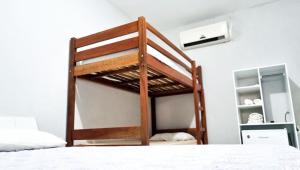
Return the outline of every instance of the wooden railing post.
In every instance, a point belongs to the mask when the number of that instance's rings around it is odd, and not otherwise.
[[[76,51],[75,43],[76,39],[75,38],[71,38],[70,42],[69,61],[68,80],[68,87],[67,106],[67,123],[66,136],[67,146],[73,146],[73,136],[72,134],[74,130],[74,126],[75,108],[75,88],[76,78],[74,75],[74,68],[76,64],[75,61],[75,56],[74,58]]]
[[[198,92],[197,73],[195,61],[192,61],[192,73],[193,89],[194,102],[195,116],[196,132],[196,136],[197,144],[201,144],[202,143],[201,138],[200,120],[200,113],[199,115],[200,105],[199,94]]]
[[[149,128],[148,121],[148,93],[148,86],[147,65],[147,59],[146,61],[147,54],[147,48],[146,27],[146,22],[144,17],[139,17],[138,19],[138,23],[139,43],[139,63],[140,69],[139,67],[140,75],[140,99],[141,119],[141,139],[142,145],[149,145],[149,131],[148,126]]]

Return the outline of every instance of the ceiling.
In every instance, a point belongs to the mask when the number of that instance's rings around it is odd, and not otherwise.
[[[110,3],[120,10],[127,16],[132,20],[137,19],[138,16],[145,16],[148,21],[153,25],[162,29],[168,29],[170,28],[188,24],[198,21],[218,16],[238,10],[252,7],[261,5],[275,1],[276,0],[108,0]]]

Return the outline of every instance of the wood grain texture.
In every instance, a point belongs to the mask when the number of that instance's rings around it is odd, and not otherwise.
[[[156,80],[166,78],[166,76],[164,75],[157,75],[159,76],[148,77],[148,81],[151,80]],[[129,81],[124,81],[120,84],[129,84],[138,82],[141,80],[138,78],[137,79],[127,80]]]
[[[192,60],[177,47],[169,40],[156,29],[148,23],[147,24],[147,29],[159,38],[168,45],[179,54],[185,59],[189,62],[192,63]]]
[[[141,121],[141,139],[142,145],[149,145],[149,130],[148,132],[149,124],[148,119],[149,115],[148,110],[148,88],[147,59],[146,61],[147,55],[147,48],[146,27],[146,22],[144,17],[139,17],[138,19],[138,23],[139,43],[139,62],[140,70],[139,68],[140,80],[140,101]]]
[[[199,94],[197,88],[197,73],[195,61],[193,61],[192,64],[192,71],[193,87],[194,102],[195,118],[196,130],[196,134],[197,144],[201,144],[202,143],[201,139],[200,122],[200,113],[199,115],[200,109],[200,105]]]
[[[149,45],[153,48],[155,49],[168,58],[181,66],[189,72],[191,73],[192,71],[190,67],[180,60],[173,55],[169,52],[160,46],[156,43],[149,39],[147,41],[148,45]]]
[[[138,47],[138,39],[139,38],[136,37],[132,38],[116,42],[101,46],[89,49],[82,51],[76,53],[75,58],[76,61],[80,61],[98,57],[100,57],[111,54],[128,50],[133,49]]]
[[[134,22],[133,22],[116,27],[100,32],[83,37],[77,39],[76,44],[76,48],[77,48],[100,42],[103,41],[121,36],[136,32],[137,32],[137,21],[136,21]]]
[[[203,144],[208,144],[208,134],[207,130],[206,113],[207,115],[206,111],[205,96],[203,85],[202,69],[201,66],[198,66],[197,69],[198,81],[201,86],[200,94],[198,95],[200,95],[201,111],[201,127],[206,129],[202,134]]]
[[[68,83],[67,110],[67,121],[66,136],[67,146],[73,146],[73,138],[72,133],[74,129],[74,125],[75,109],[75,94],[76,90],[75,85],[76,81],[76,77],[73,76],[74,72],[74,68],[75,64],[74,57],[76,51],[75,44],[76,39],[75,38],[71,38],[70,42],[69,53],[69,62],[68,79]]]
[[[97,78],[85,77],[80,78],[86,80],[87,80],[97,83],[110,87],[126,91],[131,92],[137,94],[139,94],[139,89],[133,87],[128,85],[120,85],[120,84],[113,81],[108,80],[103,78]]]
[[[74,70],[74,76],[79,76],[93,73],[98,72],[121,69],[121,68],[130,66],[138,64],[138,55],[137,53],[133,53],[131,54],[130,54],[118,57],[105,60],[88,64],[76,66]]]
[[[74,130],[73,132],[73,136],[74,140],[83,140],[102,139],[139,139],[140,137],[140,127],[118,127],[116,128],[104,128],[88,129],[84,129]]]

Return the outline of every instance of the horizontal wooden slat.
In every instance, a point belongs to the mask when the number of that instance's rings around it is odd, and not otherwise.
[[[115,70],[103,72],[99,74],[97,74],[97,78],[98,77],[109,75],[122,73],[130,71],[139,69],[139,66],[137,65],[138,66],[134,66],[126,67],[122,69]]]
[[[73,139],[76,140],[83,140],[102,139],[140,139],[140,127],[119,127],[115,128],[106,128],[88,129],[84,129],[74,130],[73,133]]]
[[[162,79],[167,77],[164,75],[157,75],[159,76],[148,77],[148,81],[153,80]],[[130,80],[126,81],[124,81],[120,84],[126,84],[135,83],[139,82],[139,78]]]
[[[179,54],[189,62],[192,63],[192,60],[178,48],[170,41],[163,35],[161,33],[148,23],[147,24],[147,29],[159,38],[168,45]]]
[[[82,65],[76,66],[74,70],[74,76],[79,76],[96,72],[99,72],[112,70],[116,70],[121,68],[130,66],[138,64],[138,53],[134,53],[130,54],[114,58],[101,61],[93,63]]]
[[[193,87],[192,81],[191,79],[172,68],[161,62],[152,56],[153,55],[148,54],[147,58],[146,56],[147,63],[151,69],[152,69],[160,73],[165,75],[171,79],[181,83],[186,86],[191,87]]]
[[[137,21],[116,27],[100,32],[83,37],[77,39],[75,44],[76,48],[77,48],[100,42],[106,40],[129,34],[137,31]]]
[[[128,50],[133,49],[138,47],[138,39],[139,38],[136,37],[132,38],[116,42],[101,46],[89,49],[75,53],[75,62],[93,58],[111,54],[119,52]]]
[[[168,58],[180,65],[184,68],[189,72],[191,73],[192,71],[190,67],[183,62],[167,51],[160,46],[156,43],[149,39],[148,39],[147,43],[149,44],[147,45],[151,45],[150,46],[158,51]]]
[[[179,83],[175,82],[171,83],[166,83],[151,85],[149,85],[149,88],[157,88],[166,87],[170,86],[179,85]]]
[[[120,85],[119,83],[112,81],[102,78],[98,78],[86,77],[80,77],[83,79],[91,81],[97,83],[110,87],[118,89],[123,90],[134,93],[139,94],[139,89],[133,87],[125,84],[126,85]]]

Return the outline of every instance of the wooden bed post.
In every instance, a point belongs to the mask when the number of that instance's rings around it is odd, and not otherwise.
[[[197,144],[201,144],[201,137],[200,120],[199,110],[200,108],[199,95],[197,87],[198,87],[197,78],[197,71],[195,61],[192,61],[192,74],[193,88],[194,102],[195,116],[196,132],[196,136]]]
[[[155,135],[157,130],[156,123],[156,97],[151,97],[151,121],[152,125],[151,123],[152,127],[152,135]]]
[[[68,88],[67,107],[67,129],[66,134],[67,146],[73,146],[73,136],[72,134],[74,130],[74,126],[75,108],[75,91],[76,91],[75,87],[76,77],[74,77],[74,66],[76,65],[75,61],[74,56],[76,52],[75,42],[76,40],[75,38],[71,38],[70,42],[69,61],[68,80]]]
[[[202,70],[201,66],[198,66],[197,68],[198,80],[199,85],[200,83],[201,88],[200,92],[199,92],[201,108],[201,128],[204,128],[205,129],[202,134],[203,145],[204,144],[208,144],[207,127],[206,118],[206,114],[205,97],[203,85]]]
[[[139,17],[138,20],[138,24],[139,44],[139,57],[140,85],[140,99],[141,119],[141,144],[144,145],[149,145],[149,138],[148,119],[149,116],[148,111],[148,86],[147,65],[147,59],[146,61],[147,53],[147,49],[146,26],[146,22],[144,17]]]

